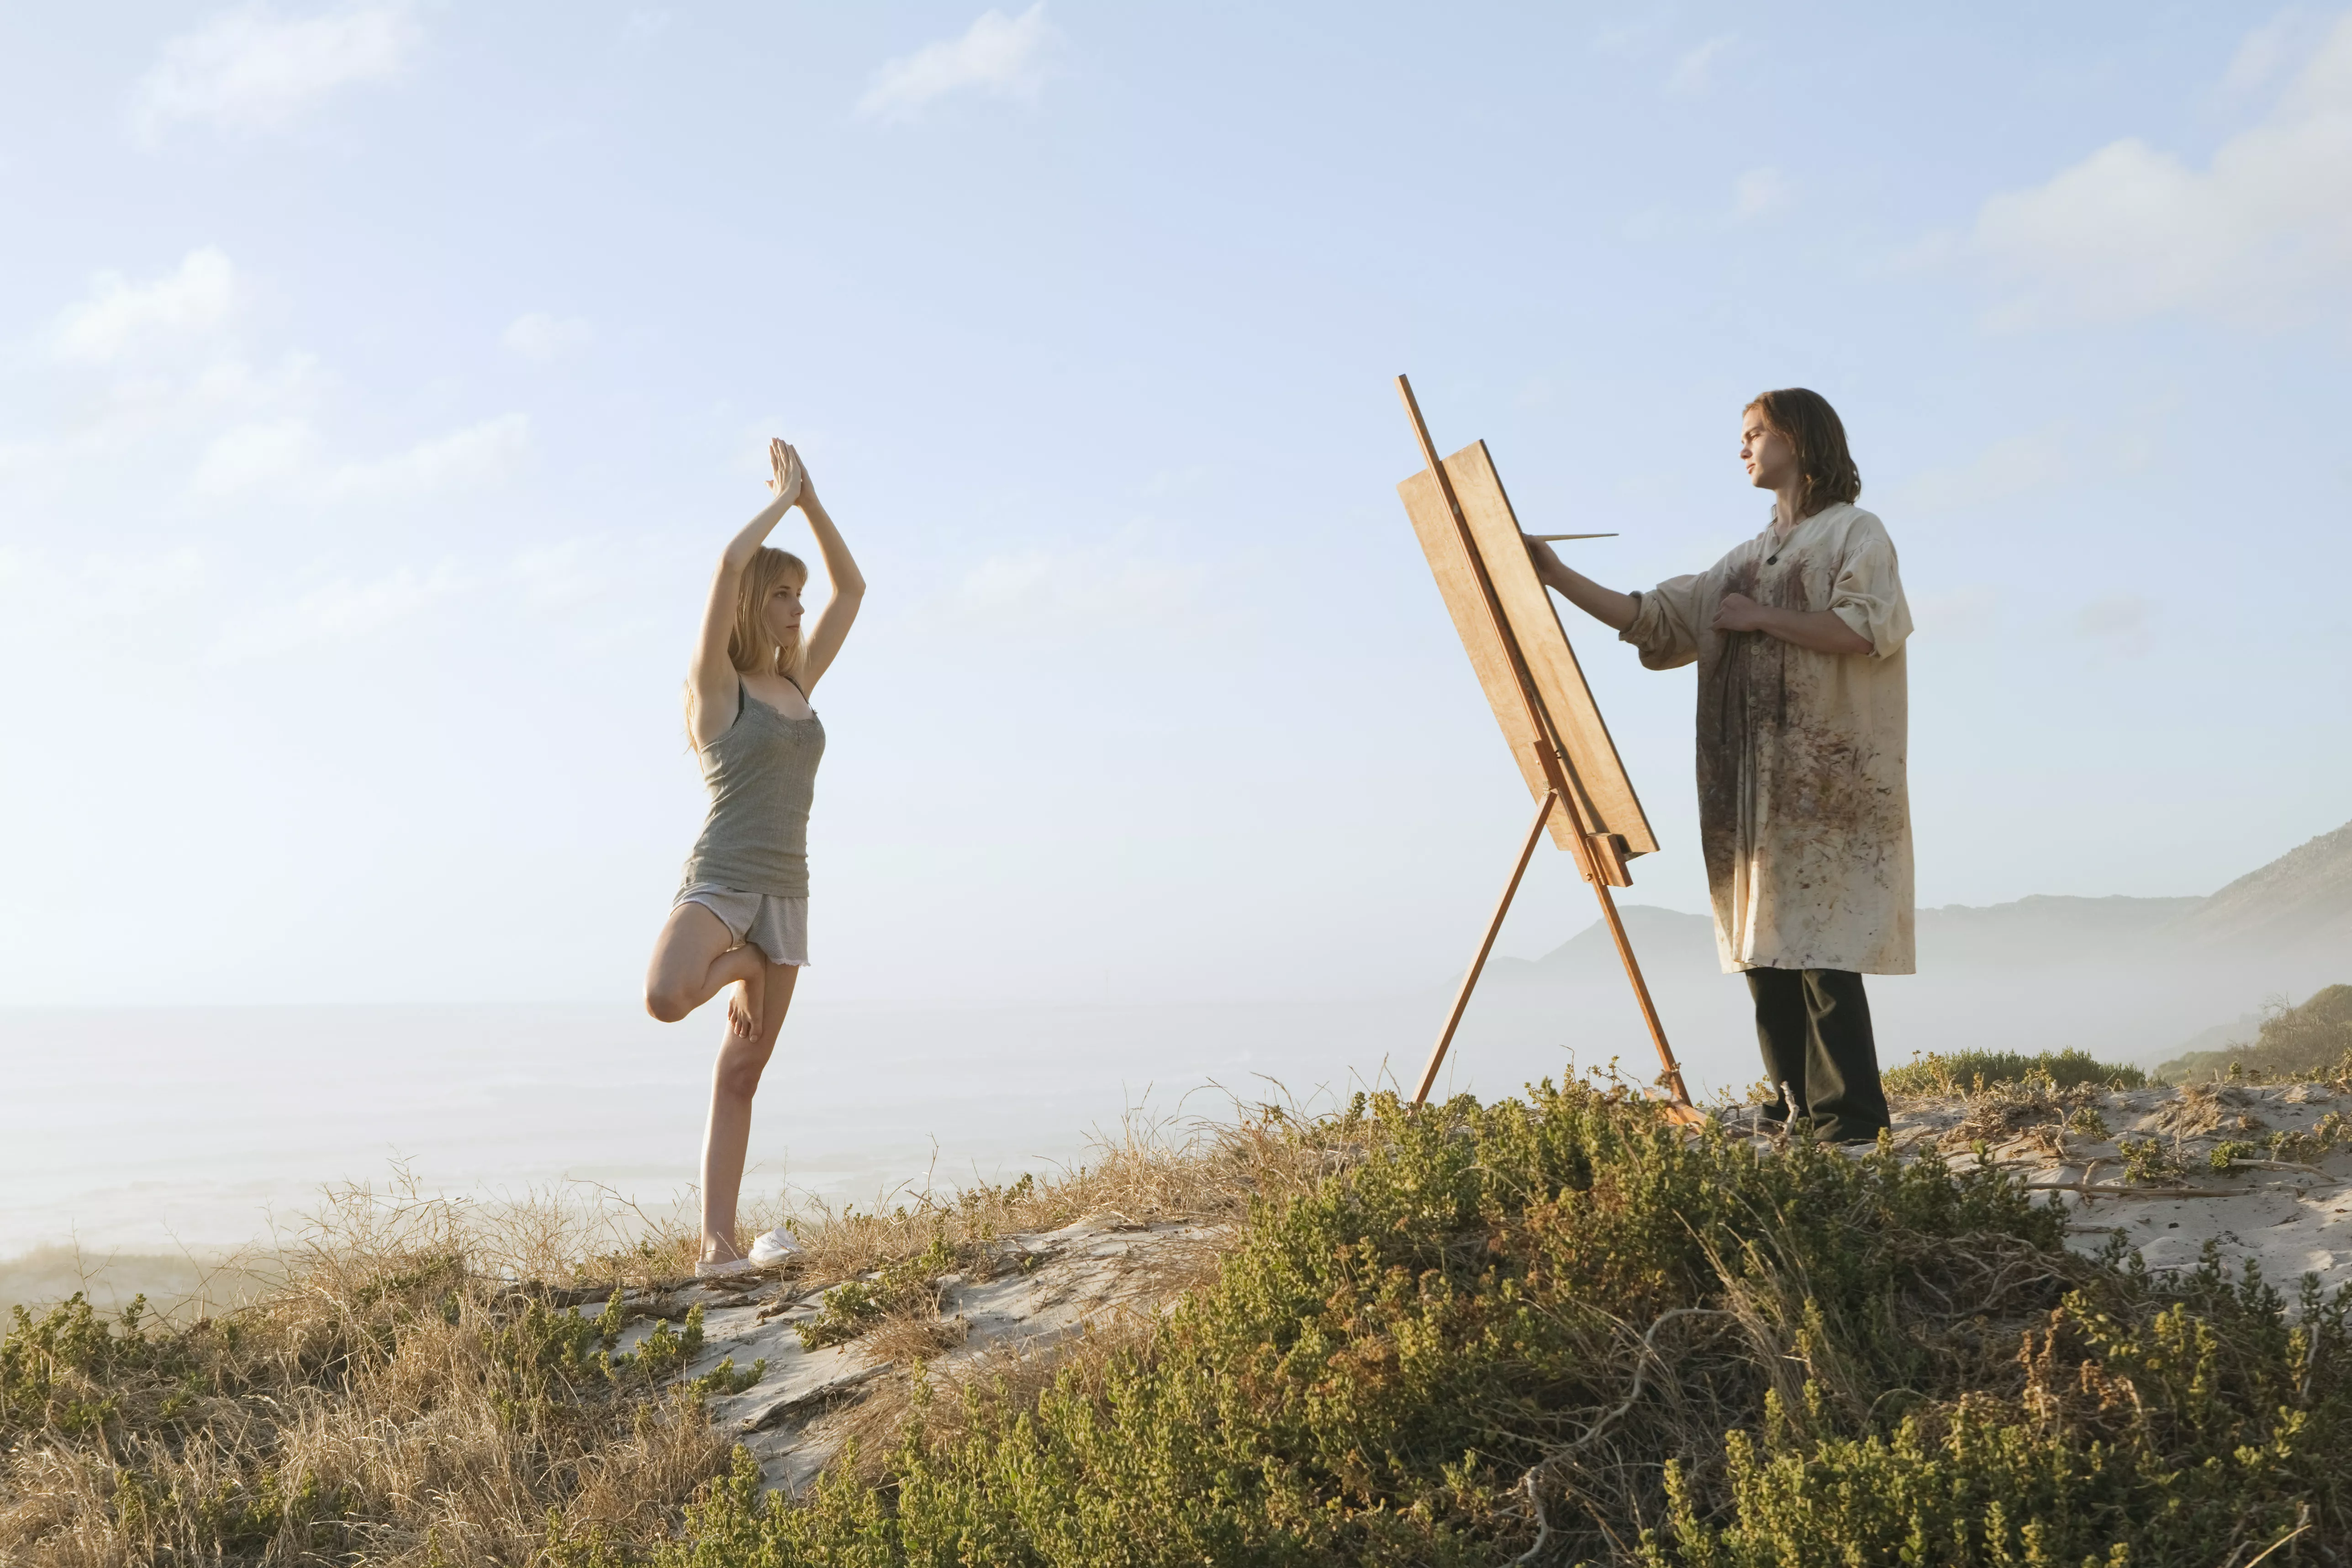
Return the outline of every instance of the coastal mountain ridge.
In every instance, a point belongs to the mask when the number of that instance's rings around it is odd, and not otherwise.
[[[2206,897],[2033,895],[1991,906],[1945,905],[1917,910],[1920,963],[1992,963],[2044,966],[2148,955],[2151,950],[2335,947],[2352,968],[2352,822],[2305,843]],[[1718,969],[1711,916],[1629,903],[1620,912],[1644,964],[1697,963]],[[1490,960],[1490,971],[1517,979],[1580,977],[1589,972],[1612,973],[1618,960],[1605,925],[1598,921],[1536,960]]]
[[[2182,928],[2204,941],[2259,942],[2330,941],[2352,953],[2352,822],[2331,832],[2318,836],[2217,891],[2184,918]]]
[[[2263,1008],[2300,1001],[2326,985],[2352,981],[2352,823],[2301,845],[2207,897],[2036,895],[1990,906],[1948,905],[1917,910],[1917,974],[1871,983],[1872,1006],[1889,1062],[1914,1051],[2084,1049],[2104,1059],[2147,1064],[2249,1039]],[[1589,1060],[1619,1052],[1647,1054],[1611,935],[1598,920],[1537,959],[1490,959],[1477,1009],[1526,1020],[1517,1027],[1555,1035]],[[1746,990],[1722,974],[1710,916],[1628,903],[1620,913],[1677,1049],[1726,1075],[1742,1071],[1751,1033]]]

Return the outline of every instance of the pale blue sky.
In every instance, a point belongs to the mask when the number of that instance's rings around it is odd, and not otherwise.
[[[702,806],[679,724],[678,681],[711,557],[753,508],[763,437],[796,439],[873,584],[866,615],[817,699],[832,736],[814,824],[813,994],[833,999],[1325,995],[1433,986],[1465,960],[1528,810],[1391,489],[1417,462],[1388,378],[1410,371],[1444,448],[1484,436],[1531,528],[1622,530],[1575,559],[1619,587],[1701,567],[1762,521],[1732,458],[1739,405],[1765,386],[1811,384],[1839,405],[1914,598],[1912,778],[1922,902],[1988,902],[2035,892],[2200,893],[2352,816],[2346,387],[2352,325],[2352,16],[2216,5],[1633,7],[1049,5],[1015,13],[952,5],[8,7],[0,42],[0,1002],[601,999],[632,994]],[[1691,676],[1647,674],[1595,626],[1570,625],[1666,851],[1637,864],[1634,900],[1703,909],[1690,778]],[[1539,952],[1590,920],[1590,896],[1548,856],[1504,948]]]

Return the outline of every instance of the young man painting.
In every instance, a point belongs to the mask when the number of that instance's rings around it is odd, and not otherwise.
[[[1903,647],[1912,628],[1892,543],[1878,517],[1854,505],[1862,485],[1839,417],[1825,399],[1803,388],[1764,393],[1742,411],[1740,457],[1751,483],[1777,497],[1769,527],[1706,571],[1628,595],[1605,588],[1567,567],[1546,543],[1528,542],[1542,580],[1635,647],[1648,668],[1698,665],[1696,757],[1701,835],[1723,966],[1747,974],[1767,1079],[1777,1093],[1761,1113],[1768,1121],[1796,1118],[1833,1142],[1870,1141],[1889,1123],[1862,974],[1915,972],[1913,873],[1906,772],[1907,715]]]

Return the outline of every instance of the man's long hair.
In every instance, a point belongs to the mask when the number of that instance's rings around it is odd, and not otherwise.
[[[1760,410],[1767,424],[1794,447],[1801,475],[1797,518],[1784,521],[1783,526],[1811,515],[1833,502],[1853,502],[1861,493],[1862,480],[1850,452],[1842,421],[1831,404],[1818,393],[1801,387],[1767,391],[1755,397],[1743,412]]]

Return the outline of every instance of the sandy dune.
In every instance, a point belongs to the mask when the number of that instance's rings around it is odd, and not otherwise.
[[[2233,1269],[2251,1258],[2268,1280],[2292,1298],[2306,1272],[2331,1292],[2352,1279],[2352,1148],[2296,1161],[2242,1157],[2218,1170],[2213,1156],[2226,1143],[2250,1143],[2273,1132],[2301,1132],[2318,1142],[2352,1116],[2352,1099],[2321,1084],[2143,1089],[2016,1100],[2006,1108],[1998,1100],[1918,1100],[1898,1110],[1895,1120],[1897,1148],[1966,1160],[1979,1139],[1987,1155],[2040,1187],[2057,1188],[2074,1213],[2074,1241],[2084,1251],[2095,1251],[2119,1229],[2152,1269],[2194,1268],[2210,1240]],[[2155,1182],[2128,1182],[2122,1142],[2152,1140],[2181,1173]],[[2063,1120],[2031,1120],[2045,1108],[2072,1114],[2087,1108],[2106,1126],[2105,1137],[2068,1130]]]
[[[2273,1132],[2303,1133],[2307,1152],[2352,1116],[2352,1098],[2316,1085],[2038,1093],[2006,1089],[1989,1095],[1903,1101],[1895,1114],[1895,1144],[1906,1156],[1992,1160],[2072,1209],[2071,1244],[2095,1254],[2119,1230],[2153,1269],[2194,1268],[2210,1242],[2233,1270],[2249,1258],[2292,1300],[2306,1272],[2330,1291],[2352,1280],[2352,1149],[2293,1161],[2229,1154]],[[640,1314],[622,1338],[623,1351],[698,1303],[704,1307],[705,1348],[683,1376],[703,1375],[730,1357],[739,1370],[764,1358],[766,1375],[744,1393],[713,1398],[712,1417],[759,1455],[771,1485],[799,1490],[877,1410],[860,1411],[878,1395],[904,1394],[907,1373],[866,1341],[805,1351],[793,1330],[818,1311],[816,1283],[768,1278],[747,1286],[702,1283],[631,1293],[627,1305]],[[945,1384],[1050,1357],[1062,1342],[1155,1312],[1202,1272],[1220,1237],[1216,1227],[1192,1224],[1130,1225],[1098,1215],[1058,1230],[1004,1237],[990,1279],[946,1279],[943,1300],[955,1344],[930,1361],[929,1376]],[[2147,1140],[2135,1180],[2123,1143]]]

